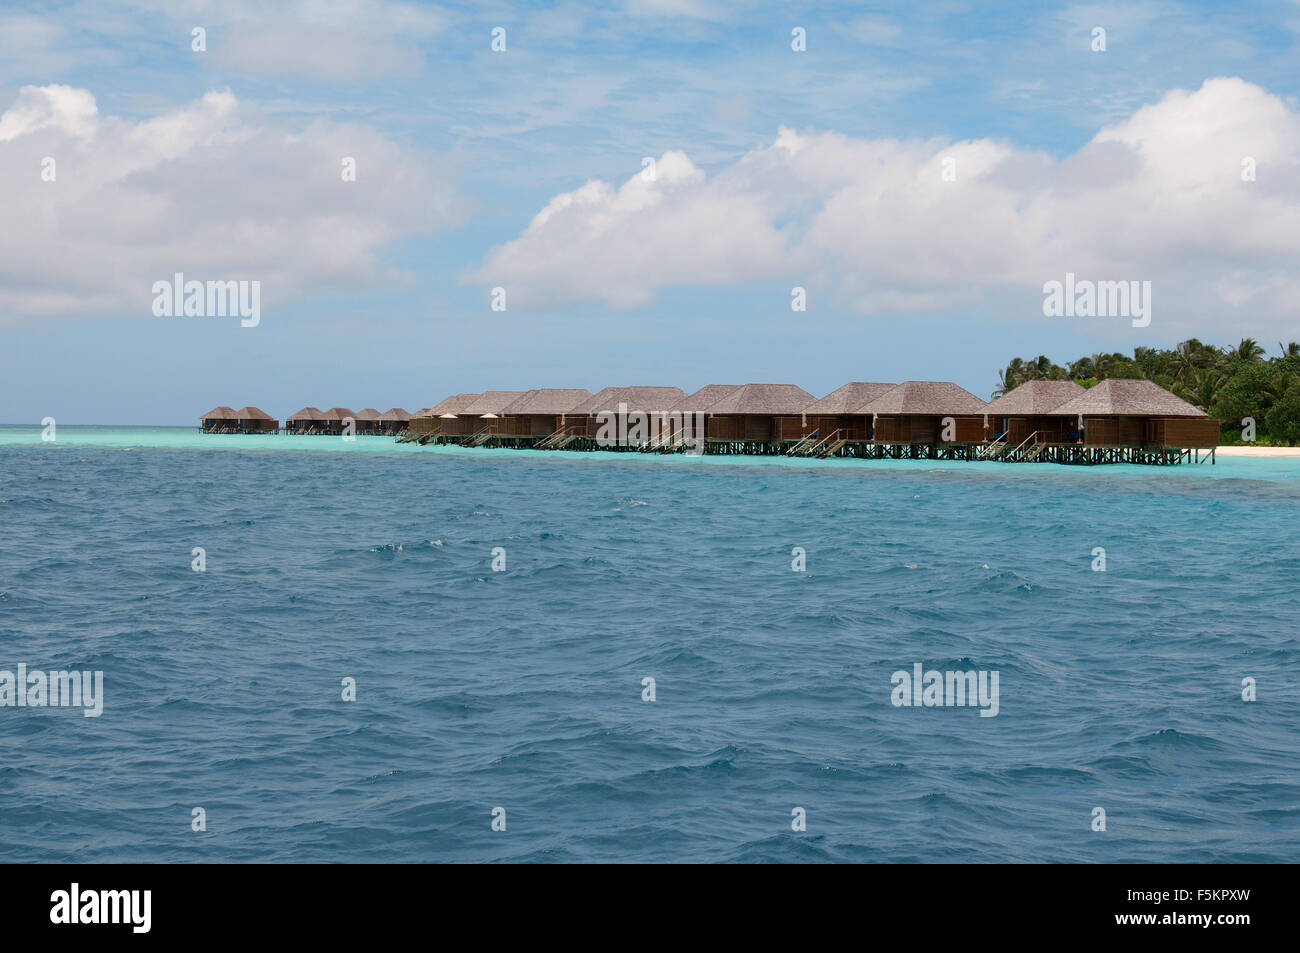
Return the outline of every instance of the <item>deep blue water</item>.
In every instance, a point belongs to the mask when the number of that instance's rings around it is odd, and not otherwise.
[[[77,445],[0,445],[0,667],[103,669],[106,706],[98,719],[65,709],[0,708],[0,861],[1294,861],[1300,844],[1299,460],[1176,470],[875,462],[809,466],[477,451],[338,453]],[[979,718],[978,709],[894,707],[890,674],[920,661],[928,668],[997,670],[1000,714]],[[207,572],[191,570],[192,547],[206,548]],[[807,832],[791,831],[792,808],[807,810]],[[791,571],[794,546],[806,548],[807,572]],[[1241,680],[1257,679],[1258,701],[1242,701]],[[206,808],[207,831],[191,831],[193,807]],[[1091,571],[1095,546],[1107,549],[1107,572]],[[357,701],[342,701],[342,678],[357,679]],[[657,680],[657,701],[640,699],[645,676]],[[506,808],[507,830],[490,830],[495,806]],[[1093,808],[1106,809],[1107,831],[1091,830]],[[496,546],[506,548],[507,571],[491,571]]]

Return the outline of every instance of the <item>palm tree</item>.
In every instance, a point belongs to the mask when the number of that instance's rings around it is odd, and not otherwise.
[[[1283,358],[1300,356],[1300,342],[1293,342],[1288,343],[1285,347],[1279,341],[1279,349]]]
[[[1243,338],[1237,348],[1228,348],[1227,355],[1232,362],[1252,362],[1260,360],[1265,354],[1264,349],[1252,338]]]
[[[1222,375],[1215,368],[1201,368],[1190,385],[1182,383],[1175,384],[1174,392],[1178,395],[1203,411],[1207,411],[1215,399],[1222,383]]]

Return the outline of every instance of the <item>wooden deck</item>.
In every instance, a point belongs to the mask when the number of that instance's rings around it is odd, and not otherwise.
[[[711,455],[806,456],[829,458],[958,461],[1012,463],[1046,463],[1089,466],[1111,464],[1166,465],[1216,463],[1215,447],[1201,447],[1100,445],[1071,443],[1030,443],[1014,447],[983,442],[959,443],[935,443],[846,440],[837,438],[823,441],[789,440],[778,442],[706,439],[703,452]],[[455,445],[523,449],[559,449],[584,452],[594,451],[680,453],[687,451],[683,444],[648,443],[644,445],[600,446],[594,437],[573,435],[547,436],[424,434],[406,433],[397,438],[399,442],[413,442],[423,445]]]

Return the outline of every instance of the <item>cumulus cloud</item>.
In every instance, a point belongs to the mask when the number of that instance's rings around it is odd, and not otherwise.
[[[1062,279],[1067,271],[1096,280],[1152,280],[1160,323],[1194,328],[1237,308],[1263,321],[1296,314],[1300,298],[1300,115],[1277,97],[1239,78],[1210,79],[1197,91],[1176,90],[1106,129],[1062,159],[995,141],[872,140],[783,128],[775,139],[708,176],[680,152],[664,155],[653,183],[636,174],[619,188],[595,180],[551,200],[518,237],[493,249],[466,282],[508,288],[512,305],[543,307],[588,301],[629,308],[651,302],[662,289],[779,280],[806,286],[844,307],[866,315],[955,307],[1013,293],[1031,318],[1044,282]],[[1242,181],[1243,161],[1255,161],[1256,181]]]
[[[264,306],[326,289],[347,289],[404,277],[390,272],[379,256],[387,243],[456,224],[464,211],[438,158],[400,147],[368,127],[320,120],[296,128],[243,112],[231,91],[216,91],[171,112],[141,121],[101,115],[91,92],[66,86],[24,87],[0,119],[0,316],[102,313],[150,315],[151,285],[179,271],[196,280],[261,280]],[[356,182],[342,181],[342,158],[356,159]]]

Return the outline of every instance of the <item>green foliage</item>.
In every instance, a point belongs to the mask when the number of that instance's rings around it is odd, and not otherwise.
[[[1265,424],[1268,434],[1277,439],[1286,441],[1290,445],[1295,445],[1300,439],[1300,377],[1290,377],[1286,388],[1280,397],[1274,401],[1265,418]]]
[[[1271,401],[1269,389],[1275,375],[1275,369],[1271,364],[1241,360],[1211,396],[1211,401],[1207,409],[1211,415],[1225,421],[1237,421],[1248,416],[1261,421]]]
[[[1044,355],[1033,359],[1014,358],[1000,374],[995,397],[1031,380],[1073,380],[1087,388],[1106,378],[1131,378],[1151,380],[1225,423],[1225,438],[1240,434],[1241,417],[1255,417],[1259,443],[1300,442],[1300,342],[1278,343],[1278,356],[1270,358],[1255,339],[1243,338],[1235,345],[1222,348],[1192,338],[1171,349],[1137,347],[1131,356],[1116,352],[1091,354],[1060,366]]]

